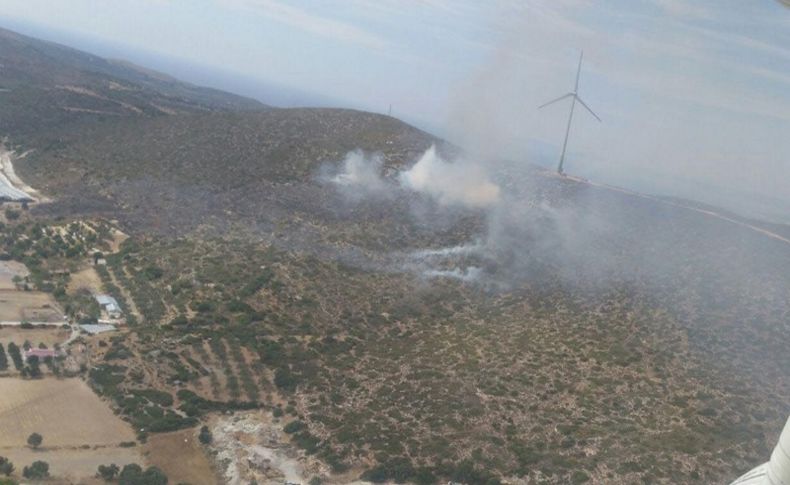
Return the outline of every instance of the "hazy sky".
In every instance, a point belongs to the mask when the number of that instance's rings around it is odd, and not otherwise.
[[[605,122],[599,124],[582,111],[575,119],[566,171],[610,183],[699,199],[790,221],[790,11],[773,0],[516,0],[512,1],[388,0],[303,1],[261,0],[0,0],[0,16],[10,20],[33,23],[230,71],[342,100],[350,105],[384,113],[391,102],[394,114],[462,142],[481,155],[505,155],[548,164],[557,157],[569,105],[560,104],[538,111],[535,107],[572,89],[579,49],[586,51],[580,94]]]

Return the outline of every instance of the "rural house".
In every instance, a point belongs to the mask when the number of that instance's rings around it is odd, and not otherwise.
[[[51,349],[39,349],[31,348],[31,349],[24,351],[24,358],[26,362],[30,357],[37,356],[41,361],[48,357],[54,358],[58,355],[58,351]]]
[[[121,318],[122,314],[120,307],[117,302],[112,296],[104,294],[99,294],[94,297],[102,309],[107,314],[109,318],[116,319]]]

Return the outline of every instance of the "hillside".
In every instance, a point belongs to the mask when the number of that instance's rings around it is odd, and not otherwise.
[[[331,224],[339,231],[363,231],[362,226],[373,221],[380,231],[366,234],[373,245],[377,239],[392,244],[400,232],[411,233],[418,229],[408,220],[408,197],[393,198],[388,205],[367,204],[356,208],[353,215],[344,212],[342,199],[330,186],[319,181],[323,166],[334,166],[352,149],[382,153],[391,169],[406,165],[438,140],[395,119],[381,115],[341,109],[271,109],[267,111],[182,115],[150,119],[133,119],[115,123],[59,130],[22,139],[20,150],[35,149],[16,167],[23,177],[59,199],[58,204],[40,209],[51,214],[64,213],[100,214],[121,220],[130,232],[152,232],[164,235],[183,235],[194,231],[199,224],[204,230],[224,233],[231,227],[240,234],[270,235],[276,225],[302,217],[320,224]],[[382,216],[401,221],[389,227],[381,224]]]
[[[65,49],[5,35],[6,57],[15,54],[17,84],[3,80],[19,109],[0,122],[0,131],[23,158],[14,159],[17,173],[52,202],[9,208],[2,229],[3,258],[25,262],[32,274],[24,283],[53,294],[75,322],[97,317],[90,294],[66,291],[77,273],[94,272],[99,286],[117,298],[130,326],[108,337],[83,336],[69,351],[83,359],[73,370],[133,426],[140,444],[159,433],[203,427],[232,440],[212,443],[218,475],[281,484],[285,475],[255,450],[283,451],[307,471],[299,479],[343,483],[359,479],[416,483],[722,483],[765,459],[789,410],[790,245],[749,226],[707,213],[697,206],[645,196],[542,172],[523,162],[488,161],[498,197],[488,205],[463,205],[405,184],[405,176],[438,145],[438,158],[422,183],[440,183],[447,191],[468,181],[465,172],[460,150],[394,118],[344,109],[255,109],[228,94],[207,92],[101,60],[101,69],[89,69],[90,57],[66,49],[25,64],[24,50]],[[253,422],[244,451],[235,447],[234,424]],[[101,114],[63,109],[87,101],[101,103]],[[19,95],[27,90],[55,101],[38,105]],[[368,169],[343,179],[350,158]],[[109,79],[136,88],[113,91]],[[83,86],[77,91],[58,88],[65,83]]]
[[[216,90],[191,85],[124,62],[109,60],[64,46],[28,37],[0,28],[0,109],[4,113],[0,120],[0,132],[5,136],[36,132],[78,122],[130,117],[149,117],[184,112],[261,109],[266,107],[256,101]]]
[[[126,283],[145,320],[140,333],[239,342],[259,356],[266,375],[288,375],[270,388],[270,400],[293,400],[297,419],[309,430],[302,443],[342,470],[352,465],[380,463],[383,477],[405,452],[414,467],[437,465],[439,456],[459,464],[471,458],[474,469],[554,477],[550,482],[562,483],[577,469],[608,483],[631,483],[635,476],[683,483],[696,473],[712,482],[733,474],[769,447],[773,428],[787,410],[789,355],[784,351],[790,302],[790,247],[757,232],[683,207],[543,174],[529,168],[505,167],[498,180],[509,204],[490,214],[460,209],[445,210],[402,189],[387,197],[351,201],[320,177],[324,167],[337,167],[346,152],[356,148],[384,153],[384,172],[406,170],[434,139],[389,117],[342,110],[272,110],[264,112],[176,116],[56,132],[57,144],[39,136],[40,148],[18,164],[21,175],[58,201],[34,210],[48,216],[100,215],[116,219],[141,242],[112,263],[114,275],[132,275]],[[419,251],[480,242],[482,250],[437,261],[409,259]],[[477,284],[443,279],[423,280],[425,270],[471,268],[484,268]],[[143,269],[159,267],[164,275],[149,282]],[[273,268],[249,273],[246,267]],[[339,402],[320,400],[327,393]]]

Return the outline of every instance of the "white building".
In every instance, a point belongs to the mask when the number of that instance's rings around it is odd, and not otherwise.
[[[95,299],[99,304],[102,310],[106,312],[109,317],[113,319],[118,319],[122,317],[122,312],[120,307],[117,302],[112,296],[104,294],[95,295]]]

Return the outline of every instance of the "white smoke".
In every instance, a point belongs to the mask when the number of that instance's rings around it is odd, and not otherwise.
[[[431,146],[422,156],[413,167],[402,173],[399,178],[403,186],[414,191],[430,195],[443,205],[459,205],[471,208],[483,208],[492,206],[498,202],[500,195],[500,187],[492,182],[481,165],[462,160],[455,163],[448,163],[437,154],[435,146]]]
[[[330,182],[347,197],[357,201],[374,198],[388,198],[394,195],[398,187],[404,191],[422,193],[438,204],[438,212],[429,209],[431,225],[438,223],[442,214],[450,214],[456,209],[483,209],[487,212],[496,212],[501,199],[501,189],[491,179],[483,166],[465,159],[458,159],[452,163],[445,160],[438,154],[435,146],[430,146],[413,166],[390,179],[383,176],[384,162],[381,155],[370,155],[358,150],[346,154],[339,171],[325,173],[323,179]],[[479,242],[444,248],[413,251],[408,257],[405,266],[430,278],[450,278],[465,281],[477,280],[483,269],[467,262],[462,264],[463,259],[480,255],[484,248]],[[419,218],[425,204],[416,200],[411,206],[414,216]]]
[[[431,146],[410,169],[402,172],[396,180],[404,189],[428,195],[443,206],[459,206],[476,209],[492,207],[500,200],[500,187],[492,182],[482,166],[466,160],[459,160],[454,163],[447,162],[437,154],[435,146]],[[355,196],[388,195],[391,187],[382,176],[383,160],[379,154],[367,155],[358,149],[346,154],[340,172],[327,178],[345,192]]]
[[[436,249],[429,249],[414,251],[411,255],[413,259],[420,260],[426,260],[446,258],[471,255],[478,253],[484,248],[479,242],[472,244],[468,244]]]
[[[427,278],[446,278],[457,279],[462,281],[471,282],[477,280],[480,276],[482,272],[481,268],[473,266],[461,269],[459,268],[455,268],[451,270],[431,269],[425,270],[422,274]]]
[[[360,150],[355,150],[347,154],[343,162],[342,171],[330,178],[330,181],[339,186],[352,189],[355,194],[362,195],[383,194],[388,191],[388,186],[381,176],[381,172],[383,165],[383,161],[380,155],[376,154],[367,156]]]
[[[481,255],[485,248],[479,241],[473,243],[434,249],[415,250],[408,254],[406,267],[413,271],[421,274],[427,278],[450,278],[468,282],[476,280],[482,273],[483,269],[464,260],[468,258]]]

